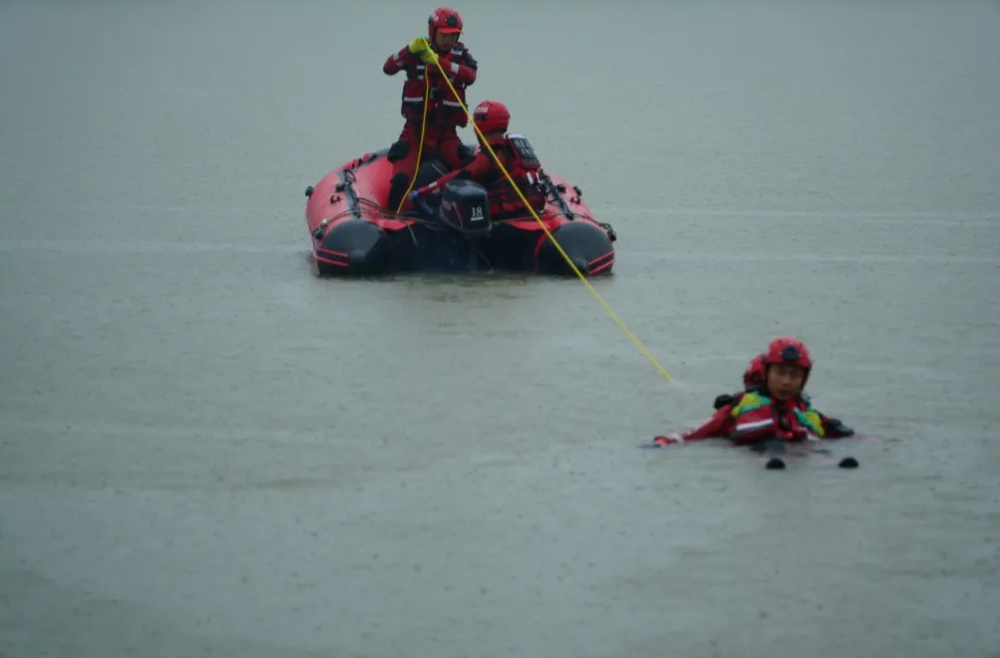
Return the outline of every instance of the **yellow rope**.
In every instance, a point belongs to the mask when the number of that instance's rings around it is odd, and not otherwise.
[[[423,106],[423,113],[420,140],[418,148],[417,160],[412,174],[410,178],[410,182],[406,192],[401,199],[399,205],[396,210],[396,215],[400,214],[409,194],[412,189],[419,169],[425,135],[427,114],[429,102],[429,67],[425,65],[425,71],[424,75],[425,83],[425,92]]]
[[[583,274],[579,270],[539,217],[531,205],[521,192],[518,186],[507,171],[475,123],[474,118],[451,83],[439,60],[434,60],[441,73],[444,80],[467,115],[472,126],[477,134],[481,139],[481,143],[488,151],[526,207],[575,273],[586,286],[607,312],[623,331],[666,379],[671,380],[670,376],[666,371],[603,299]]]

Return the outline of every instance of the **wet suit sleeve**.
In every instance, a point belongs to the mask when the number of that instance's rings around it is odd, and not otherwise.
[[[711,418],[703,424],[695,429],[681,434],[685,441],[701,440],[713,438],[724,438],[728,437],[732,430],[734,422],[731,414],[733,406],[727,404],[719,408]]]
[[[409,46],[405,46],[399,51],[389,56],[385,62],[383,68],[384,73],[391,76],[396,74],[403,70],[408,65],[414,64],[416,60],[414,55],[409,50]]]
[[[471,55],[467,49],[459,62],[455,61],[443,66],[453,81],[467,86],[472,84],[477,80],[478,67],[478,63]]]
[[[491,170],[492,166],[491,157],[486,153],[480,151],[471,163],[446,175],[434,182],[422,188],[417,191],[419,196],[425,196],[434,193],[441,189],[451,180],[457,178],[467,179],[479,181]]]
[[[478,63],[467,53],[452,61],[450,57],[439,60],[441,66],[447,74],[449,81],[453,84],[460,84],[467,87],[473,84],[477,78],[477,71]],[[437,65],[428,65],[431,81],[444,87],[441,81],[441,72]]]
[[[835,439],[853,436],[855,432],[853,429],[845,425],[838,419],[828,417],[821,413],[816,412],[820,417],[824,433],[824,438],[829,439]]]

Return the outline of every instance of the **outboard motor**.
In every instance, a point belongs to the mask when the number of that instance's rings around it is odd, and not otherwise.
[[[471,238],[488,236],[492,228],[492,223],[490,215],[488,194],[484,187],[473,181],[465,179],[453,179],[445,185],[439,210],[440,219],[451,228],[456,230]]]

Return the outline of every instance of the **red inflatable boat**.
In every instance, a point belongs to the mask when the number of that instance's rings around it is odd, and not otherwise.
[[[442,191],[441,216],[429,216],[430,210],[397,214],[386,208],[392,164],[386,159],[388,148],[356,158],[325,176],[315,187],[307,187],[306,218],[320,275],[366,275],[398,272],[483,270],[533,272],[544,274],[573,274],[573,270],[534,217],[527,213],[524,218],[490,220],[486,192],[479,184],[466,180],[451,180]],[[613,242],[617,237],[609,224],[596,222],[581,197],[581,191],[560,178],[543,172],[538,181],[548,199],[540,219],[580,272],[587,276],[610,273],[615,260]],[[443,174],[441,165],[432,160],[421,166],[414,188],[424,185]],[[475,228],[463,232],[462,225]],[[448,226],[460,226],[457,232]]]

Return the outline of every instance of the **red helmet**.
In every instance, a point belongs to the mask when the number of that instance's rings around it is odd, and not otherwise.
[[[506,132],[508,128],[510,117],[509,111],[505,105],[497,101],[485,100],[476,107],[473,116],[474,123],[481,133],[485,133],[493,131],[501,131]]]
[[[439,7],[433,11],[428,20],[428,31],[430,39],[433,41],[437,31],[444,33],[461,33],[463,28],[463,23],[460,15],[456,10],[446,7]]]
[[[758,354],[748,364],[743,377],[744,386],[745,390],[749,390],[762,387],[766,385],[766,377],[765,354]]]
[[[764,356],[764,362],[765,366],[780,364],[786,364],[799,366],[805,370],[805,377],[807,381],[812,365],[811,359],[807,346],[796,338],[786,336],[774,339],[768,346]]]

